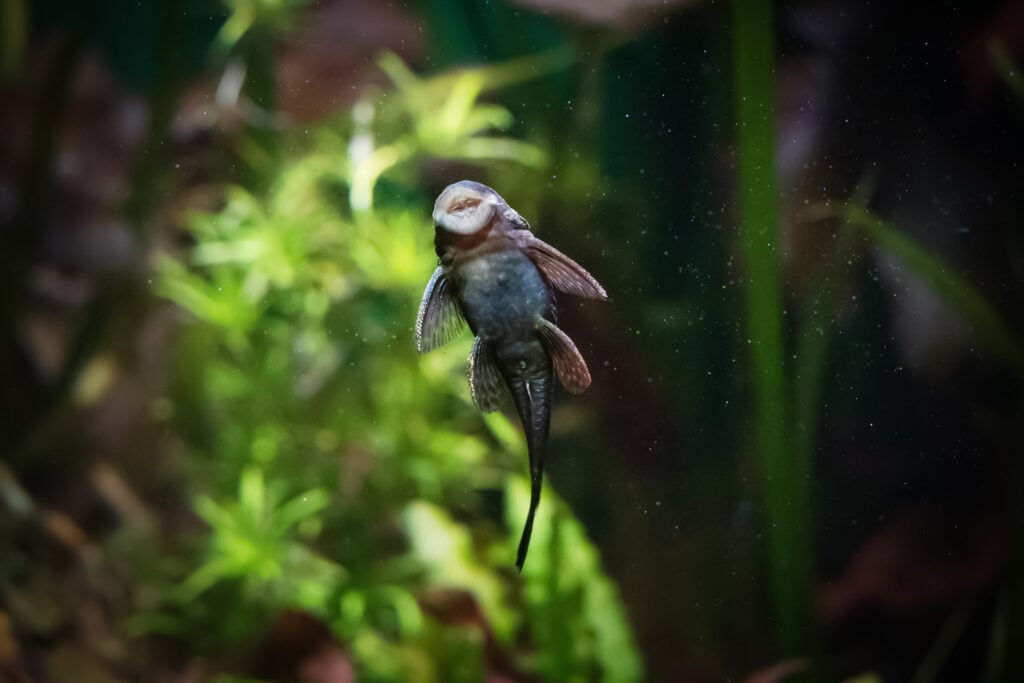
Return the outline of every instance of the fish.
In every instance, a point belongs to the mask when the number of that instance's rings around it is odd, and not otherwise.
[[[436,199],[432,215],[438,264],[423,293],[415,327],[416,349],[423,354],[452,341],[468,325],[475,338],[468,358],[467,375],[473,403],[483,412],[497,411],[506,405],[509,393],[523,426],[527,443],[531,488],[530,504],[517,552],[516,567],[521,572],[525,561],[541,492],[545,452],[548,438],[554,378],[571,394],[581,394],[592,382],[587,364],[570,337],[556,325],[555,293],[605,301],[608,295],[598,281],[578,263],[534,235],[528,222],[490,186],[466,179],[447,186]]]

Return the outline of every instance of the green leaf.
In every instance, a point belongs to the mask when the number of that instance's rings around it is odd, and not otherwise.
[[[499,640],[508,644],[512,637],[518,618],[508,602],[508,590],[498,576],[475,551],[468,530],[454,522],[444,510],[428,503],[416,501],[410,504],[403,513],[404,525],[411,543],[414,556],[423,563],[433,584],[463,589],[471,593],[476,599]]]
[[[330,500],[328,492],[323,489],[312,489],[290,500],[279,507],[274,513],[274,520],[275,528],[279,533],[283,533],[288,529],[302,521],[315,515],[328,507]]]
[[[930,253],[900,231],[859,204],[850,204],[844,214],[850,223],[864,230],[878,245],[891,253],[907,267],[925,280],[946,301],[961,313],[972,326],[980,342],[1018,373],[1024,376],[1024,341],[1006,322],[998,312],[975,287],[936,256]]]
[[[535,640],[538,644],[540,669],[546,680],[571,680],[591,678],[589,671],[592,658],[602,672],[600,680],[623,683],[643,680],[643,665],[617,590],[602,570],[597,551],[565,504],[549,487],[545,487],[535,521],[530,552],[523,568],[524,598]],[[529,483],[524,477],[509,478],[506,488],[508,526],[519,529],[528,511],[530,495]],[[514,538],[510,538],[509,558],[514,557]]]

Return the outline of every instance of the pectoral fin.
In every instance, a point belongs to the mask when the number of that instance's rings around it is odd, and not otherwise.
[[[491,412],[499,410],[503,405],[505,397],[503,382],[498,370],[493,349],[478,336],[475,340],[469,356],[467,374],[474,404],[483,412]]]
[[[420,304],[415,330],[417,350],[421,353],[427,353],[453,340],[463,328],[464,320],[461,309],[448,280],[443,273],[442,268],[438,267],[429,281]]]
[[[565,389],[573,394],[580,394],[590,385],[591,381],[590,373],[584,360],[572,340],[561,330],[549,321],[541,319],[538,327],[543,343],[551,358],[554,372]]]
[[[528,255],[554,290],[582,297],[606,300],[607,294],[601,285],[581,266],[563,253],[524,230],[519,238]]]

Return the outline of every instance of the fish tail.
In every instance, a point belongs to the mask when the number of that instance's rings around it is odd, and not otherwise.
[[[527,440],[531,483],[531,496],[529,510],[517,551],[516,567],[520,572],[525,561],[531,537],[535,515],[541,495],[545,451],[549,428],[552,385],[550,373],[541,378],[517,380],[512,382],[510,388],[525,430]]]
[[[532,533],[536,509],[538,507],[541,487],[541,479],[539,475],[533,475],[531,472],[531,500],[529,510],[519,544],[517,552],[516,566],[518,571],[521,572],[524,565]]]

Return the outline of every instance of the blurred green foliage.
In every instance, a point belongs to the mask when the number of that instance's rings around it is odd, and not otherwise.
[[[371,208],[373,189],[379,177],[388,170],[419,155],[466,161],[508,160],[524,166],[539,168],[546,164],[546,156],[540,148],[511,138],[479,135],[487,131],[509,127],[513,122],[511,113],[505,107],[477,103],[478,98],[485,85],[485,74],[478,71],[465,71],[450,82],[444,80],[432,82],[417,77],[394,55],[384,55],[379,62],[396,87],[398,106],[384,112],[396,118],[385,123],[407,132],[388,144],[367,151],[356,160],[351,171],[351,201],[353,210],[365,210]],[[374,113],[367,101],[355,111],[360,128],[368,128],[373,121]]]
[[[296,10],[308,4],[311,0],[223,0],[230,13],[217,35],[217,48],[226,51],[235,46],[247,32],[257,27],[273,32],[281,32],[291,27]]]
[[[5,0],[0,9],[0,34],[2,38],[0,42],[0,78],[7,79],[16,75],[21,67],[27,43],[27,37],[28,11],[26,5],[26,0]]]
[[[424,358],[415,353],[410,331],[422,289],[433,268],[428,198],[419,190],[414,160],[432,156],[540,168],[546,157],[529,143],[489,133],[512,123],[506,109],[476,102],[486,80],[478,71],[434,81],[416,78],[395,56],[380,62],[397,86],[382,107],[364,98],[345,119],[329,121],[285,147],[300,150],[277,168],[263,195],[241,186],[227,187],[220,210],[191,216],[194,245],[184,257],[160,257],[158,291],[191,315],[183,331],[169,413],[188,445],[190,478],[199,488],[194,508],[209,530],[181,550],[165,580],[180,584],[136,623],[142,628],[198,639],[198,648],[210,651],[255,635],[283,608],[300,608],[324,620],[351,650],[362,681],[482,681],[488,631],[520,670],[542,673],[549,680],[639,681],[643,670],[618,596],[577,520],[552,490],[547,492],[535,533],[537,548],[521,579],[513,570],[514,543],[484,492],[501,494],[512,529],[525,514],[525,453],[517,429],[503,415],[480,416],[472,406],[463,376],[468,337]],[[468,627],[422,607],[425,596],[449,589],[470,593],[484,618],[480,627]],[[374,189],[381,177],[390,180],[386,200],[375,200]]]

